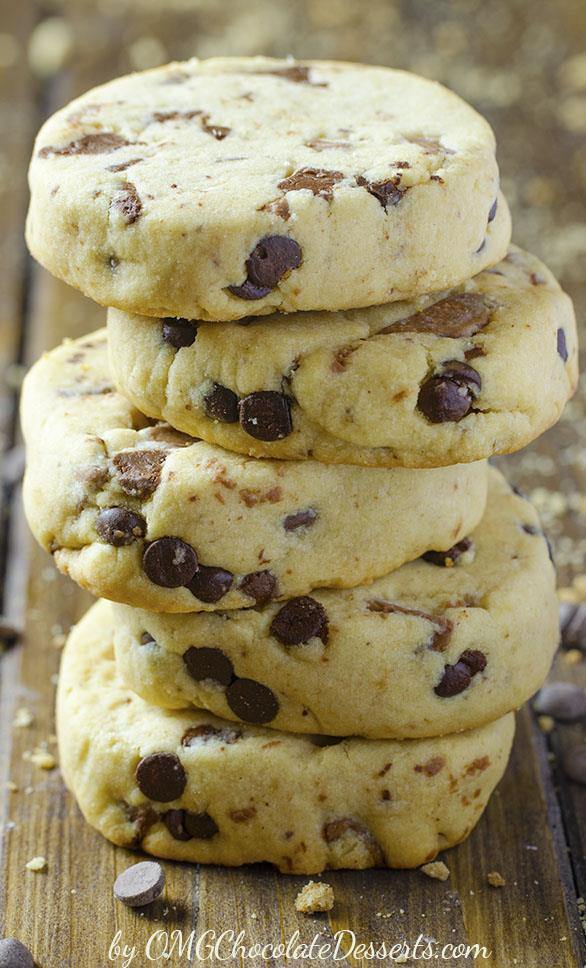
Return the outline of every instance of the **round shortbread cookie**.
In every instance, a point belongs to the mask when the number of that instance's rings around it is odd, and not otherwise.
[[[334,744],[326,738],[281,733],[252,726],[236,727],[207,713],[164,711],[148,704],[124,687],[116,675],[112,644],[115,621],[109,603],[96,604],[71,634],[63,656],[58,695],[58,728],[61,769],[88,822],[119,846],[138,847],[155,856],[197,862],[233,865],[262,861],[271,862],[284,872],[315,873],[327,868],[414,867],[432,859],[438,852],[464,839],[477,821],[506,764],[514,731],[512,714],[479,729],[443,738],[405,741],[346,739]]]
[[[186,321],[152,320],[111,310],[108,318],[112,373],[118,386],[144,413],[231,450],[251,455],[364,465],[425,467],[458,463],[518,450],[554,423],[576,385],[578,368],[577,339],[572,302],[538,259],[513,247],[506,259],[453,291],[413,301],[341,313],[299,313],[283,318],[260,318],[248,324],[197,324]]]
[[[125,684],[154,705],[169,708],[198,707],[225,718],[296,732],[377,738],[420,738],[475,728],[521,706],[543,684],[560,637],[554,570],[536,512],[528,502],[516,494],[497,471],[491,470],[487,510],[477,530],[449,552],[433,552],[368,585],[350,590],[325,590],[261,608],[228,613],[161,616],[124,606],[114,606],[116,654],[119,672]]]
[[[30,170],[31,202],[26,235],[32,254],[53,273],[103,304],[146,315],[225,320],[279,311],[344,308],[384,303],[456,285],[504,256],[510,237],[510,214],[499,191],[494,136],[487,122],[461,99],[438,84],[401,71],[333,62],[298,63],[260,58],[226,58],[175,64],[117,79],[78,98],[49,119],[38,134]]]
[[[27,518],[38,541],[53,554],[58,567],[98,596],[157,611],[193,611],[240,608],[309,592],[313,587],[350,587],[383,575],[431,548],[446,549],[462,538],[480,521],[486,501],[487,473],[485,463],[418,471],[251,459],[183,435],[162,424],[154,425],[113,388],[109,372],[106,334],[101,332],[85,339],[69,341],[42,358],[27,376],[23,390],[22,421],[28,448],[28,462],[24,490]]]

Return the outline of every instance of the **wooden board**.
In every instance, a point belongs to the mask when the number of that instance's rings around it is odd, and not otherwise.
[[[297,956],[298,963],[366,966],[373,961],[352,949],[352,944],[415,943],[419,936],[436,939],[438,945],[479,944],[492,953],[487,963],[498,968],[567,968],[584,965],[586,954],[576,898],[586,893],[586,789],[567,782],[553,757],[586,738],[583,726],[559,729],[545,738],[526,709],[521,715],[511,764],[478,828],[467,842],[444,856],[452,873],[447,883],[432,881],[419,872],[330,873],[326,878],[335,888],[336,904],[331,914],[306,919],[294,911],[294,897],[306,878],[282,876],[265,866],[233,871],[167,863],[165,898],[144,912],[128,911],[112,899],[112,881],[135,857],[106,843],[85,824],[56,771],[40,771],[22,756],[44,742],[53,752],[53,706],[60,637],[88,606],[89,597],[56,573],[52,561],[28,539],[16,488],[2,489],[11,520],[0,545],[4,612],[26,619],[26,643],[5,653],[0,664],[0,806],[3,829],[0,860],[0,935],[16,935],[31,947],[41,968],[94,968],[129,961],[111,942],[136,949],[131,965],[149,965],[146,945],[153,932],[180,930],[185,942],[206,932],[245,931],[244,945],[311,941],[317,936],[312,957]],[[32,79],[26,61],[27,36],[44,11],[29,0],[16,6],[0,0],[1,30],[16,38],[21,56],[1,77],[0,119],[9,121],[2,147],[15,178],[0,212],[0,238],[10,239],[11,259],[0,267],[0,364],[10,368],[11,385],[0,384],[0,442],[4,453],[18,443],[12,387],[15,364],[32,362],[44,349],[101,325],[104,312],[26,262],[21,237],[26,201],[24,175],[33,133],[43,116],[89,86],[125,70],[159,46],[167,57],[242,51],[307,54],[394,63],[446,79],[488,113],[500,139],[503,172],[519,225],[518,240],[546,255],[551,245],[557,268],[581,307],[586,306],[586,288],[574,269],[574,253],[581,251],[578,223],[585,218],[579,191],[586,181],[586,153],[570,123],[581,66],[567,67],[586,39],[582,0],[565,0],[556,5],[558,19],[540,8],[541,25],[529,0],[517,0],[489,21],[475,0],[405,5],[373,0],[369,17],[359,17],[353,2],[290,4],[280,12],[261,0],[251,0],[244,11],[210,1],[193,12],[144,2],[107,13],[81,2],[61,5],[75,36],[75,49],[60,73],[41,83]],[[583,389],[564,422],[525,453],[501,462],[506,474],[542,503],[560,556],[562,585],[585,568],[580,556],[586,541],[585,505],[580,509],[579,495],[585,484],[586,396]],[[560,656],[552,676],[586,683],[586,662],[571,666]],[[12,728],[15,710],[22,706],[35,715],[29,728]],[[335,944],[336,933],[343,932],[339,958],[317,951],[318,944]],[[46,873],[27,872],[25,863],[40,854],[48,860]],[[171,966],[198,962],[195,948],[169,958]],[[489,887],[485,875],[497,869],[508,882],[502,890]],[[275,967],[295,963],[295,954],[266,959]],[[262,963],[238,952],[227,963],[245,965]],[[562,122],[550,97],[553,89],[565,105]],[[471,960],[457,954],[446,963],[465,966]],[[565,505],[551,495],[566,494]],[[17,792],[5,788],[9,777]]]

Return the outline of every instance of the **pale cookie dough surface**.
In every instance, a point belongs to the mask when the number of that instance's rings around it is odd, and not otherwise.
[[[252,455],[381,466],[437,466],[473,460],[518,450],[557,420],[577,381],[577,337],[572,303],[540,260],[514,247],[505,260],[449,293],[438,293],[415,301],[338,313],[299,313],[283,318],[255,319],[249,324],[197,324],[184,321],[152,320],[111,310],[108,319],[112,371],[117,385],[143,412],[231,450]]]
[[[449,552],[429,554],[366,586],[347,590],[323,590],[260,609],[193,615],[159,615],[115,605],[115,644],[119,672],[125,684],[157,707],[181,708],[191,705],[229,719],[262,724],[286,731],[377,738],[414,738],[438,735],[477,727],[521,706],[543,683],[560,639],[554,569],[533,506],[511,490],[502,476],[492,469],[487,509],[482,521],[466,541]]]
[[[506,765],[515,726],[512,714],[479,729],[438,739],[396,741],[348,739],[332,746],[321,738],[282,733],[251,726],[239,727],[206,713],[164,711],[149,705],[124,687],[116,676],[112,642],[114,621],[110,604],[102,602],[93,607],[71,635],[63,657],[58,694],[58,728],[61,769],[88,822],[118,846],[137,846],[156,856],[187,861],[235,865],[268,860],[284,872],[314,874],[327,868],[414,867],[433,859],[438,852],[464,839],[475,825]]]
[[[487,123],[457,96],[435,83],[398,70],[324,61],[303,64],[267,59],[231,58],[173,64],[115,80],[82,96],[49,119],[38,134],[30,170],[31,202],[26,236],[33,255],[53,273],[101,303],[137,313],[217,320],[301,309],[337,309],[388,302],[457,284],[503,257],[510,238],[510,214],[499,191],[494,136]]]
[[[42,358],[25,379],[21,416],[28,449],[28,466],[24,488],[27,517],[37,540],[53,554],[57,566],[94,594],[155,611],[192,611],[239,608],[305,593],[318,586],[349,587],[382,575],[431,548],[447,549],[476,526],[484,510],[488,475],[484,463],[416,472],[400,468],[389,470],[246,458],[173,431],[168,425],[153,425],[113,388],[109,372],[106,336],[103,331],[85,339],[69,341]]]

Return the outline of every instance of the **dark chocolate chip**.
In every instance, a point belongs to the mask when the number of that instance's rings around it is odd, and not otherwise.
[[[277,580],[273,573],[267,570],[262,570],[245,575],[240,581],[238,587],[241,592],[255,601],[257,605],[264,605],[277,595]]]
[[[284,531],[291,532],[303,528],[312,526],[315,522],[318,516],[318,512],[314,508],[310,508],[296,512],[286,517],[283,522]]]
[[[160,896],[165,886],[165,875],[163,869],[156,861],[144,861],[133,865],[119,875],[114,884],[114,894],[117,899],[129,907],[137,907],[150,904]]]
[[[179,798],[183,794],[187,781],[184,769],[178,757],[174,753],[158,752],[142,758],[136,769],[136,778],[139,788],[143,794],[151,800],[159,802],[168,802]]]
[[[205,566],[200,565],[188,587],[192,594],[201,601],[207,603],[215,603],[221,599],[230,589],[233,583],[233,573],[218,567]]]
[[[242,731],[234,727],[217,728],[209,724],[201,724],[195,727],[191,727],[187,730],[182,739],[182,746],[189,747],[196,744],[199,741],[205,743],[212,740],[225,743],[232,746],[242,735]]]
[[[264,724],[273,720],[279,711],[279,703],[273,692],[266,686],[254,680],[243,678],[234,681],[226,690],[226,700],[230,708],[239,719],[249,723]]]
[[[489,211],[487,223],[491,223],[495,219],[497,211],[498,203],[498,199],[495,199]]]
[[[338,745],[344,741],[347,737],[339,736],[330,736],[319,734],[314,734],[308,737],[313,745],[322,748]]]
[[[537,694],[533,702],[533,707],[536,713],[550,716],[561,722],[568,723],[577,722],[586,718],[586,690],[576,685],[565,682],[555,682],[544,686]]]
[[[568,360],[568,354],[566,338],[565,332],[562,328],[558,328],[557,333],[557,351],[559,355],[564,363]]]
[[[522,524],[521,529],[527,534],[532,536],[536,536],[542,533],[540,529],[537,526],[529,524]]]
[[[431,423],[458,422],[468,414],[481,387],[481,378],[477,371],[467,364],[459,361],[451,361],[444,364],[442,372],[431,377],[421,385],[418,400],[418,407]]]
[[[465,650],[454,665],[445,665],[442,678],[434,690],[439,697],[445,698],[457,695],[466,689],[474,676],[485,669],[487,664],[486,656],[480,650]]]
[[[177,349],[190,346],[194,343],[197,333],[197,327],[194,322],[180,318],[166,318],[162,320],[162,337],[164,342]]]
[[[374,182],[370,182],[362,176],[358,176],[355,181],[360,187],[364,187],[379,203],[387,212],[389,206],[396,206],[401,200],[406,190],[399,188],[400,177],[398,176],[389,180],[385,180]]]
[[[218,383],[214,383],[211,388],[206,394],[203,401],[205,412],[210,419],[226,423],[234,423],[238,421],[238,396],[232,390]]]
[[[187,841],[194,838],[201,839],[210,839],[218,833],[219,829],[212,817],[207,813],[195,813],[181,809],[167,811],[163,816],[163,820],[174,839],[181,841]]]
[[[156,645],[156,642],[154,638],[151,633],[145,631],[141,635],[139,641],[140,645],[144,646],[151,645]]]
[[[468,668],[472,676],[473,676],[482,671],[486,668],[487,662],[485,654],[479,650],[465,650],[460,656],[458,661],[464,663]]]
[[[224,652],[219,649],[210,647],[199,647],[191,646],[183,655],[183,660],[189,673],[195,681],[210,679],[224,686],[230,685],[234,678],[234,670],[232,662]]]
[[[142,201],[134,184],[126,181],[122,186],[121,191],[117,193],[112,202],[112,206],[120,212],[123,220],[126,224],[132,224],[138,220],[142,213]]]
[[[562,764],[565,773],[571,780],[577,783],[586,785],[586,745],[572,747],[563,755]]]
[[[130,496],[142,499],[149,497],[156,489],[160,483],[163,466],[168,453],[163,449],[151,450],[135,449],[135,450],[119,452],[114,457],[112,461],[115,469],[116,479],[121,489]]]
[[[58,148],[49,145],[40,149],[38,153],[39,157],[82,155],[91,155],[111,152],[121,147],[132,143],[116,133],[103,131],[85,135],[65,146]]]
[[[140,515],[126,508],[120,507],[111,507],[99,512],[96,519],[96,530],[100,538],[107,543],[116,547],[127,546],[144,537],[147,531],[147,525],[145,519]]]
[[[276,235],[265,237],[259,241],[246,261],[247,277],[244,284],[227,287],[231,293],[246,299],[256,299],[261,298],[276,287],[285,274],[299,267],[302,260],[302,252],[298,243],[293,239],[286,236]]]
[[[285,646],[296,646],[307,642],[315,637],[320,638],[325,645],[328,640],[328,620],[326,611],[321,603],[308,596],[301,596],[290,600],[278,610],[272,621],[270,627],[271,634]]]
[[[0,968],[35,968],[33,956],[29,950],[23,943],[14,938],[0,939]]]
[[[200,122],[203,131],[216,139],[216,140],[220,141],[227,137],[231,130],[231,127],[223,126],[210,122],[208,115],[203,115]]]
[[[290,403],[289,399],[283,394],[276,391],[258,391],[248,395],[241,400],[239,405],[240,423],[244,431],[256,439],[269,442],[286,438],[292,431],[292,421]]]
[[[338,171],[310,168],[302,168],[278,183],[278,187],[285,192],[308,190],[312,192],[314,196],[320,196],[327,200],[331,200],[335,184],[343,179],[343,174]]]
[[[455,294],[439,301],[415,314],[391,324],[380,331],[378,335],[394,333],[430,333],[439,337],[454,338],[471,337],[480,331],[489,321],[490,313],[482,295],[478,293],[467,292]]]
[[[190,545],[176,537],[164,537],[154,541],[148,545],[143,556],[143,568],[148,578],[154,583],[162,587],[173,588],[189,585],[197,570],[198,565],[196,553]]]
[[[473,546],[473,541],[469,538],[465,538],[446,551],[441,551],[431,550],[424,553],[421,557],[427,562],[437,566],[450,567],[456,564],[462,555],[469,551]]]

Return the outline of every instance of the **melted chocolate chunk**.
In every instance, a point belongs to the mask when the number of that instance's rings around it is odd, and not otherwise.
[[[213,819],[207,812],[195,813],[185,810],[170,810],[163,815],[163,820],[173,838],[180,841],[187,841],[193,839],[211,839],[219,832],[219,828]]]
[[[234,681],[226,690],[226,700],[230,708],[240,720],[254,724],[264,724],[273,720],[279,711],[279,702],[270,688],[254,680],[243,678]]]
[[[209,121],[209,115],[203,115],[201,121],[202,130],[213,137],[217,140],[220,141],[227,137],[231,130],[231,127],[221,126]]]
[[[209,679],[224,686],[230,685],[234,678],[234,669],[231,661],[226,654],[217,648],[191,646],[183,655],[183,660],[188,671],[194,680],[199,681]]]
[[[296,512],[287,516],[283,522],[284,531],[291,532],[296,531],[302,528],[310,527],[314,524],[318,517],[318,512],[312,508]]]
[[[264,605],[277,595],[277,580],[274,574],[267,570],[261,570],[256,572],[250,573],[241,579],[238,586],[239,590],[248,597],[254,600],[257,605]]]
[[[176,537],[162,537],[150,543],[143,554],[143,568],[147,576],[153,583],[166,588],[174,588],[189,585],[197,570],[198,564],[196,552],[189,544]]]
[[[248,395],[241,400],[239,406],[240,423],[243,430],[256,439],[267,442],[283,439],[291,433],[293,428],[292,422],[290,401],[285,395],[276,391],[257,391]]]
[[[246,261],[247,278],[243,284],[229,286],[228,290],[234,295],[246,299],[261,299],[277,286],[280,280],[289,272],[299,267],[302,260],[302,253],[299,244],[293,239],[286,236],[276,235],[265,237],[259,241]]]
[[[182,796],[187,782],[186,774],[178,757],[174,753],[158,752],[149,755],[141,759],[136,770],[136,777],[137,783],[142,793],[151,800],[159,802],[167,802],[177,799]]]
[[[489,322],[490,314],[482,295],[478,293],[465,292],[452,295],[401,321],[391,324],[380,331],[378,335],[393,333],[430,333],[437,336],[451,338],[471,337],[477,333]]]
[[[385,614],[399,614],[410,615],[421,618],[431,623],[436,628],[427,646],[434,651],[442,652],[447,648],[453,632],[453,623],[448,619],[441,616],[435,616],[418,609],[413,609],[380,599],[372,599],[366,602],[366,606],[369,611]]]
[[[451,361],[444,363],[442,372],[431,377],[421,385],[418,400],[418,407],[431,423],[458,422],[469,413],[481,387],[481,378],[477,371],[467,364],[459,361]]]
[[[457,563],[461,556],[473,548],[473,541],[469,538],[465,538],[446,551],[441,551],[431,550],[422,554],[423,560],[434,565],[444,567],[451,567]]]
[[[335,184],[343,179],[344,175],[340,172],[313,168],[301,168],[277,184],[285,192],[308,190],[312,192],[314,196],[319,196],[331,201]]]
[[[99,536],[102,540],[111,545],[117,547],[127,546],[144,537],[147,531],[147,525],[145,519],[140,515],[126,508],[120,507],[112,507],[99,512],[96,519],[96,529]]]
[[[322,604],[308,596],[302,596],[289,600],[275,615],[270,626],[270,632],[278,641],[287,646],[297,646],[307,642],[315,637],[320,638],[323,644],[327,644],[329,631],[327,614]]]
[[[238,421],[238,397],[232,390],[218,383],[214,383],[203,399],[204,410],[206,414],[210,419],[225,423],[234,423]]]
[[[133,144],[114,132],[96,132],[85,135],[63,147],[46,146],[38,151],[38,156],[44,158],[55,156],[90,155],[109,153],[121,147]]]
[[[452,665],[446,665],[441,679],[434,689],[435,694],[442,698],[448,698],[457,695],[466,689],[475,675],[485,669],[487,664],[486,656],[480,650],[465,650],[460,656],[457,662]]]
[[[204,603],[215,603],[221,599],[229,590],[233,583],[233,573],[218,567],[205,566],[200,565],[191,582],[187,586],[194,596]]]
[[[112,462],[115,468],[116,478],[121,489],[129,496],[144,499],[153,494],[160,482],[163,466],[168,454],[163,450],[146,450],[136,449],[131,451],[124,451],[115,455]]]
[[[142,215],[142,202],[135,186],[130,182],[124,182],[121,192],[116,195],[112,202],[112,206],[118,210],[126,224],[133,224]]]
[[[565,364],[568,358],[568,354],[566,338],[565,332],[562,328],[558,328],[556,337],[557,343],[557,351],[560,357]]]
[[[365,188],[368,193],[375,197],[381,206],[387,211],[390,206],[396,206],[401,200],[406,191],[399,187],[400,178],[397,176],[391,179],[374,182],[370,182],[362,176],[357,176],[356,181],[357,185]]]
[[[162,320],[162,337],[164,342],[177,349],[190,346],[194,343],[197,333],[197,325],[191,321],[184,319],[166,318]]]

